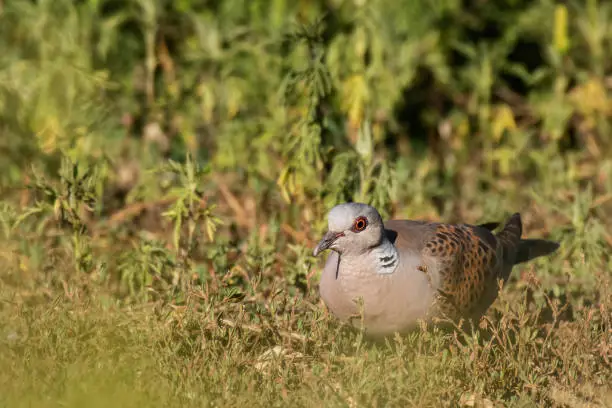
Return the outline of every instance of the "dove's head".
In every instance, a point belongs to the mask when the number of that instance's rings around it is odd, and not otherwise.
[[[381,216],[375,208],[365,204],[359,203],[343,203],[332,208],[328,215],[328,230],[323,237],[314,250],[313,255],[316,256],[326,249],[331,249],[339,253],[362,253],[380,244],[383,238],[384,230],[384,225]]]

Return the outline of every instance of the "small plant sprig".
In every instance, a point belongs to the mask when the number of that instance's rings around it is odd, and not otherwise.
[[[187,234],[184,248],[186,255],[190,254],[195,247],[198,237],[198,233],[204,231],[209,241],[213,240],[218,226],[222,224],[222,220],[214,214],[215,205],[208,203],[201,186],[204,176],[210,172],[210,166],[202,166],[193,160],[190,153],[188,153],[184,164],[179,163],[172,160],[155,171],[173,174],[178,185],[171,188],[168,195],[177,199],[163,215],[174,223],[173,244],[175,249],[179,251],[181,247],[181,237],[185,226]]]
[[[35,215],[52,217],[61,225],[71,230],[71,247],[74,258],[75,269],[80,272],[90,272],[94,265],[89,236],[87,216],[93,211],[99,199],[100,186],[104,182],[105,168],[103,163],[85,164],[80,165],[67,156],[62,156],[59,174],[59,183],[54,183],[46,179],[37,169],[33,168],[34,181],[29,188],[41,195],[32,207],[27,208],[16,220],[13,229],[22,223],[25,219]]]
[[[174,289],[180,284],[180,278],[176,264],[175,257],[166,249],[162,242],[153,240],[140,240],[133,250],[123,253],[119,264],[119,268],[121,272],[121,280],[127,289],[131,297],[140,297],[143,302],[150,301],[149,291],[155,292],[154,283],[164,292],[170,284]]]

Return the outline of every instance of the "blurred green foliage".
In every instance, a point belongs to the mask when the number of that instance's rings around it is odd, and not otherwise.
[[[256,338],[253,349],[273,347],[269,340],[313,333],[312,351],[335,344],[332,331],[320,329],[320,316],[296,307],[299,302],[314,307],[318,269],[309,251],[326,224],[326,211],[339,202],[353,200],[372,203],[387,217],[473,222],[500,221],[514,211],[522,212],[527,236],[548,236],[563,243],[559,253],[516,272],[510,298],[527,287],[536,307],[519,320],[537,326],[540,313],[552,313],[550,297],[572,307],[576,315],[566,320],[597,334],[582,341],[610,343],[608,323],[589,321],[590,312],[606,315],[611,307],[608,285],[612,263],[612,140],[610,136],[612,112],[612,4],[594,0],[572,1],[344,0],[207,0],[0,0],[0,222],[2,230],[0,293],[13,304],[40,304],[58,296],[71,301],[90,296],[105,305],[158,305],[178,309],[202,299],[197,307],[203,321],[218,321],[226,329],[200,327],[203,336],[221,343]],[[498,333],[496,346],[482,346],[479,338],[449,358],[455,374],[467,370],[478,378],[458,380],[462,387],[503,400],[513,393],[539,403],[560,402],[582,374],[598,384],[611,378],[599,373],[605,352],[588,368],[562,360],[575,373],[565,378],[551,353],[552,339],[571,348],[563,333],[519,332],[519,343]],[[522,373],[520,363],[545,354],[556,384],[536,369]],[[511,354],[520,342],[533,335],[542,341],[514,362]],[[438,352],[440,338],[410,339],[415,348]],[[182,326],[175,329],[191,357],[198,346],[187,344],[194,334]],[[491,378],[468,359],[500,368],[499,378]],[[317,369],[333,373],[339,363],[318,356]],[[524,271],[537,272],[538,288],[524,282]],[[242,338],[236,325],[239,319],[254,336]],[[429,355],[414,363],[426,368]],[[557,389],[557,398],[543,389]]]

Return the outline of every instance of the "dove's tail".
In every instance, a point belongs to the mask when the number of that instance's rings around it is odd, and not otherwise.
[[[556,251],[561,246],[557,242],[540,239],[521,239],[518,248],[514,264],[526,262],[538,257],[550,254]]]
[[[506,260],[514,264],[526,262],[538,257],[547,255],[556,251],[559,247],[559,243],[541,239],[521,239],[522,229],[522,225],[521,218],[519,213],[515,213],[509,219],[504,226],[503,230],[498,233],[497,237],[502,243]]]

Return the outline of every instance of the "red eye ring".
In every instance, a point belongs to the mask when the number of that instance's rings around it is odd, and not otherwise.
[[[366,217],[361,216],[357,218],[356,218],[353,225],[353,231],[357,232],[361,232],[362,231],[367,227],[368,223],[368,221]]]

